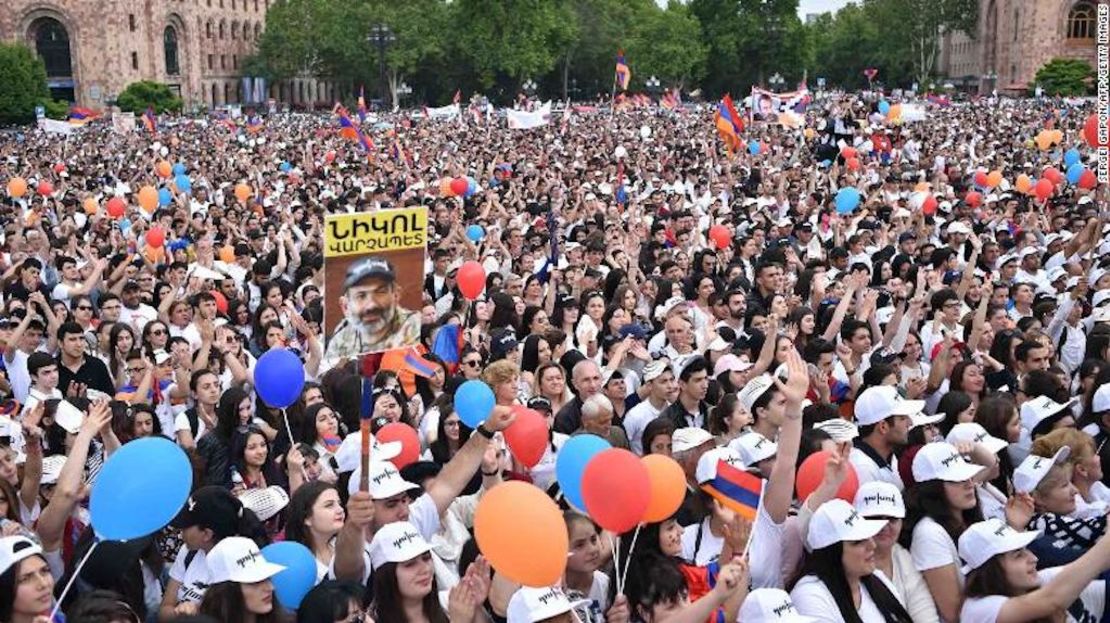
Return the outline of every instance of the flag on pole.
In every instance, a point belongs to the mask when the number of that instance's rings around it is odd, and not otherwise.
[[[142,116],[142,121],[144,125],[151,134],[157,134],[157,119],[152,108],[149,106]]]
[[[373,149],[373,141],[357,127],[350,118],[345,110],[340,107],[338,111],[340,130],[340,134],[345,137],[353,139],[361,145],[369,154]]]
[[[87,108],[75,106],[71,106],[69,111],[68,118],[69,123],[76,125],[83,125],[98,116],[95,112]]]
[[[365,119],[367,115],[367,109],[364,97],[364,87],[360,85],[360,91],[357,103],[358,109],[357,113],[360,120],[360,124],[365,122]]]
[[[463,336],[460,330],[460,326],[456,324],[445,324],[437,332],[432,347],[432,354],[436,355],[447,364],[449,369],[453,372],[458,368],[463,342]]]
[[[457,90],[453,97],[452,103],[455,104],[459,104],[461,100],[461,90]]]
[[[756,476],[740,469],[722,460],[717,463],[715,477],[702,485],[702,489],[725,506],[733,510],[750,521],[754,521],[756,517],[762,492],[762,480]]]
[[[729,152],[739,151],[741,145],[740,133],[743,129],[743,123],[736,112],[729,95],[725,95],[719,103],[715,115],[715,125]]]
[[[263,129],[264,123],[261,117],[257,115],[253,115],[247,119],[246,126],[247,132],[251,134],[256,134]]]
[[[631,77],[631,71],[625,60],[623,51],[619,51],[616,58],[615,75],[615,79],[618,86],[623,90],[627,90]]]
[[[677,106],[677,103],[674,95],[671,90],[667,90],[662,97],[660,101],[660,107],[669,111],[674,111]]]

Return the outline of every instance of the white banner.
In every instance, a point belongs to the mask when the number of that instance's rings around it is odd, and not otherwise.
[[[134,132],[136,127],[136,120],[133,112],[126,112],[124,113],[114,113],[112,116],[112,127],[114,132],[122,134],[126,134]]]
[[[37,121],[39,128],[47,133],[56,134],[68,135],[72,133],[76,127],[66,121],[60,121],[46,118],[42,118]]]
[[[447,106],[435,108],[427,108],[427,114],[430,119],[453,119],[460,114],[460,106],[457,104],[453,104]]]
[[[537,110],[530,112],[507,109],[506,114],[509,129],[529,129],[544,126],[550,123],[551,119],[551,102],[549,101],[538,108]]]
[[[903,103],[901,109],[902,109],[901,120],[905,123],[923,121],[926,119],[926,112],[924,104],[917,104]]]

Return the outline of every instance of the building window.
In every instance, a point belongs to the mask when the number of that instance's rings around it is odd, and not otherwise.
[[[137,52],[131,52],[131,62],[133,70],[138,70],[139,68],[138,57]]]
[[[218,29],[218,36],[221,41],[225,38],[225,21],[220,21]]]
[[[261,25],[260,23],[256,23],[254,27],[254,38],[256,41],[260,38],[261,32]]]
[[[180,74],[178,54],[178,43],[176,31],[172,26],[167,26],[164,31],[164,48],[166,71],[168,75],[176,75]]]
[[[213,71],[214,67],[214,59],[215,55],[213,54],[208,54],[208,69]]]
[[[238,69],[237,55],[233,55],[233,69],[236,70]]]
[[[128,14],[128,20],[129,28],[130,32],[136,32],[136,20],[134,14]]]
[[[72,64],[68,34],[64,26],[58,21],[52,18],[45,17],[37,20],[32,24],[30,38],[34,41],[36,53],[43,59],[47,77],[72,77]]]
[[[254,0],[254,10],[256,13],[259,9],[258,0]]]
[[[220,55],[220,64],[221,70],[226,69],[226,55]]]
[[[211,39],[213,35],[212,30],[212,25],[211,21],[210,21],[206,23],[205,27],[206,33],[206,38]]]
[[[1093,39],[1096,34],[1095,10],[1091,2],[1083,0],[1074,5],[1068,15],[1067,28],[1067,35],[1068,39]]]

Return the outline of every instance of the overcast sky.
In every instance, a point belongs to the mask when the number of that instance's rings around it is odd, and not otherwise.
[[[811,13],[820,13],[830,11],[834,11],[853,1],[854,0],[799,0],[798,15],[804,20],[806,14]]]

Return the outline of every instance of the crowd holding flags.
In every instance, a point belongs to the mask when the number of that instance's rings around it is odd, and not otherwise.
[[[357,102],[357,112],[360,123],[364,123],[367,115],[367,109],[364,96],[364,88],[360,84],[360,90]]]
[[[157,134],[157,119],[152,107],[148,107],[142,117],[143,124],[151,134]]]
[[[618,51],[616,59],[615,76],[616,85],[623,91],[627,90],[631,79],[631,72],[630,68],[626,62],[623,51]]]
[[[742,117],[737,113],[730,95],[726,94],[718,104],[715,116],[715,125],[729,152],[739,151],[742,142],[740,136],[744,128]]]
[[[373,143],[369,136],[361,131],[361,130],[350,118],[346,109],[339,105],[337,105],[335,110],[339,121],[341,135],[351,138],[357,142],[370,154],[373,150]]]
[[[94,119],[99,115],[94,111],[87,108],[75,106],[71,106],[69,111],[68,118],[69,123],[73,125],[82,125]]]

